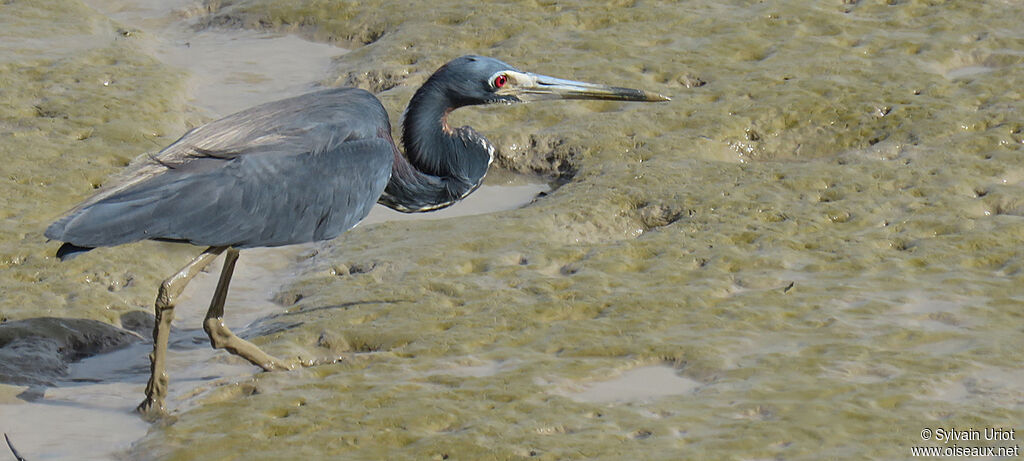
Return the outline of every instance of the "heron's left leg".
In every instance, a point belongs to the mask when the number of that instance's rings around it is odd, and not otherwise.
[[[204,328],[210,339],[212,347],[216,349],[224,349],[233,354],[243,358],[267,371],[283,371],[291,368],[284,362],[265,353],[255,345],[237,336],[227,328],[223,321],[224,311],[224,306],[230,282],[239,253],[237,249],[229,248],[226,252],[224,264],[219,281],[204,323]]]
[[[164,402],[168,385],[168,376],[166,372],[166,358],[171,324],[178,296],[182,293],[186,285],[203,269],[225,250],[225,247],[210,247],[176,273],[161,283],[155,302],[155,321],[153,336],[153,351],[150,355],[151,365],[151,373],[145,392],[147,398],[136,408],[146,419],[155,420],[165,414]]]

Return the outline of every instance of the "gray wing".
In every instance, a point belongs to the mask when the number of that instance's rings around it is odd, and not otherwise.
[[[184,240],[199,245],[248,247],[281,245],[333,238],[354,225],[368,213],[387,184],[394,155],[386,112],[371,94],[355,89],[331,89],[258,106],[196,128],[133,171],[127,177],[78,206],[46,229],[47,237],[84,247],[109,246],[144,239]]]

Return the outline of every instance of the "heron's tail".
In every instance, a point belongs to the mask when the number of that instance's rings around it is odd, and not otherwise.
[[[71,243],[63,243],[63,245],[57,250],[56,255],[62,262],[73,258],[81,254],[94,249],[94,247],[88,247],[78,246]]]
[[[54,222],[43,233],[48,239],[65,242],[55,254],[62,260],[66,260],[97,247],[118,245],[148,238],[153,229],[150,225],[153,205],[158,199],[151,196],[138,197],[130,195],[134,190],[129,190],[83,207],[75,208]]]
[[[96,247],[80,246],[69,242],[64,242],[54,255],[62,261],[66,261],[95,248]],[[68,215],[50,225],[44,233],[48,239],[65,241],[66,225],[72,216]]]

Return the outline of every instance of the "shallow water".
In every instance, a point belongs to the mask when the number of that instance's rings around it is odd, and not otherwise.
[[[665,366],[645,366],[631,369],[619,376],[609,380],[593,383],[583,389],[568,393],[569,397],[579,402],[602,403],[651,402],[661,398],[691,393],[701,386],[700,382],[679,376],[674,368]]]
[[[344,357],[340,363],[281,373],[243,374],[177,399],[177,422],[154,429],[131,449],[133,457],[155,459],[207,457],[452,459],[904,458],[924,427],[1019,427],[1024,418],[1020,366],[1024,222],[1024,178],[1020,88],[1024,88],[1024,43],[1017,2],[868,1],[848,2],[746,2],[496,3],[483,9],[458,2],[289,2],[246,0],[191,10],[202,34],[235,27],[291,33],[351,49],[331,62],[324,83],[358,85],[379,92],[395,121],[416,85],[450,57],[469,52],[492,55],[539,73],[643,88],[674,96],[671,104],[559,103],[460,110],[451,115],[456,124],[471,124],[497,144],[502,168],[557,177],[563,186],[524,208],[471,218],[364,224],[329,244],[301,254],[274,297],[278,303],[250,327],[253,340],[279,356]],[[84,316],[117,323],[121,312],[148,308],[157,279],[187,260],[187,250],[151,242],[98,252],[58,266],[38,230],[140,151],[161,146],[205,116],[187,103],[188,79],[149,59],[155,46],[117,34],[120,27],[71,3],[54,0],[37,8],[12,2],[5,26],[3,75],[23,86],[2,94],[6,195],[27,197],[3,209],[3,317],[15,319],[41,315]],[[676,392],[624,402],[581,400],[566,390],[592,389],[648,368],[678,380]],[[64,47],[42,46],[48,36],[74,37]],[[39,163],[67,172],[61,181]]]
[[[212,117],[223,116],[262,103],[311,91],[321,79],[325,78],[332,58],[343,54],[347,51],[334,46],[306,41],[295,36],[252,31],[195,30],[193,17],[205,10],[202,4],[193,0],[178,0],[170,2],[150,1],[87,1],[89,6],[122,25],[126,34],[145,34],[144,50],[168,66],[187,71],[187,102]]]

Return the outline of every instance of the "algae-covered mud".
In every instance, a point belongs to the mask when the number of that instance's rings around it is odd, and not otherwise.
[[[174,421],[152,427],[128,454],[141,459],[501,459],[906,458],[912,446],[941,446],[921,439],[924,428],[1024,427],[1023,329],[1024,235],[1024,36],[1017,2],[862,1],[798,2],[699,1],[687,2],[354,2],[242,0],[186,7],[196,33],[242,30],[292,34],[352,50],[334,58],[320,83],[360,86],[379,93],[397,125],[404,103],[435,68],[461,53],[486,54],[543,74],[641,88],[673,96],[668,104],[570,102],[459,110],[450,119],[486,134],[499,148],[498,168],[541,176],[562,186],[521,209],[447,219],[366,223],[330,243],[299,252],[273,296],[277,303],[249,329],[249,338],[276,356],[343,359],[337,364],[218,380],[171,399]],[[0,150],[4,163],[0,314],[8,323],[51,317],[86,318],[124,327],[124,315],[148,311],[156,283],[195,253],[192,248],[147,242],[91,253],[60,264],[42,234],[46,224],[143,151],[157,149],[205,119],[202,104],[188,101],[188,76],[156,60],[147,35],[77,1],[14,2],[0,4]],[[1016,446],[1018,440],[963,442],[964,446]]]

